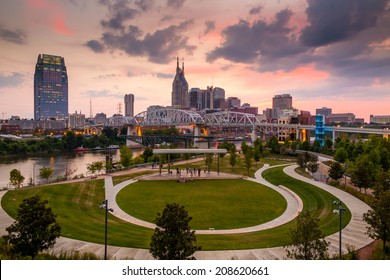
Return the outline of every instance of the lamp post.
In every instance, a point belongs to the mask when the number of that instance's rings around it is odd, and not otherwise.
[[[342,212],[347,210],[343,207],[341,201],[334,201],[333,204],[338,206],[338,209],[334,209],[333,212],[334,214],[338,214],[339,216],[339,259],[343,258],[342,257]]]
[[[107,260],[107,243],[108,225],[108,214],[109,210],[111,212],[115,211],[112,208],[108,208],[108,201],[107,199],[103,201],[99,208],[101,209],[105,209],[105,245],[104,260]]]

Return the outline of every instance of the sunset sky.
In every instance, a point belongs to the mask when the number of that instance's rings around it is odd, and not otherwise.
[[[190,87],[205,88],[212,85],[226,89],[226,97],[233,96],[239,97],[242,101],[258,107],[260,111],[272,106],[272,97],[276,94],[292,94],[294,108],[310,111],[313,115],[316,109],[324,106],[332,108],[334,113],[352,112],[368,121],[370,114],[390,114],[390,0],[225,0],[9,0],[0,0],[0,115],[8,118],[13,114],[25,118],[33,118],[33,77],[38,54],[48,54],[64,56],[69,78],[69,112],[80,111],[89,116],[91,98],[93,107],[93,115],[102,111],[110,116],[117,112],[117,104],[123,101],[124,94],[131,93],[135,94],[135,113],[143,112],[150,105],[171,105],[172,82],[175,72],[177,56],[184,60],[186,77]]]

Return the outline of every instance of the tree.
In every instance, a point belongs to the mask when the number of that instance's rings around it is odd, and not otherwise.
[[[101,171],[105,168],[104,163],[103,161],[96,161],[94,162],[90,163],[92,164],[87,164],[87,168],[88,172],[90,172],[93,176],[96,172],[101,173]]]
[[[336,161],[332,161],[331,163],[330,161],[330,168],[328,173],[329,177],[338,182],[339,182],[339,178],[340,179],[343,177],[344,173],[344,166],[340,163]]]
[[[252,165],[253,149],[253,148],[248,146],[246,149],[246,153],[244,154],[245,162],[245,166],[247,170],[248,174],[249,177],[249,171]]]
[[[74,167],[76,166],[69,164],[71,163],[67,163],[65,166],[64,176],[68,181],[72,175],[73,174],[77,171],[77,167]]]
[[[290,230],[290,235],[292,243],[286,247],[287,257],[292,258],[299,260],[315,260],[326,259],[328,256],[328,249],[329,243],[324,240],[322,233],[318,225],[318,219],[312,216],[312,214],[307,210],[300,213],[297,219],[297,223],[296,228]]]
[[[43,179],[47,181],[53,174],[54,170],[49,166],[50,167],[44,167],[40,168],[39,173],[39,178]]]
[[[334,160],[335,160],[341,163],[345,163],[348,158],[348,154],[344,148],[342,147],[339,148],[338,147],[334,155]]]
[[[290,230],[290,235],[292,244],[285,247],[288,257],[301,260],[307,260],[326,259],[328,255],[327,251],[329,244],[323,237],[318,225],[318,219],[312,216],[312,214],[307,210],[300,213],[297,219],[297,223],[295,229]]]
[[[276,136],[273,136],[268,140],[267,145],[269,149],[270,149],[272,154],[278,153],[279,151],[279,147],[280,149],[278,139],[277,140]]]
[[[297,163],[302,170],[305,169],[310,158],[310,154],[307,152],[303,152],[305,153],[299,153],[297,157]]]
[[[17,213],[16,221],[10,226],[6,230],[9,234],[2,237],[12,246],[12,250],[15,254],[19,254],[23,256],[31,256],[33,260],[37,254],[42,251],[51,248],[55,243],[61,232],[61,227],[56,221],[56,215],[53,213],[51,208],[46,206],[49,202],[47,200],[41,201],[39,195],[24,199],[23,201],[19,206]]]
[[[149,250],[153,257],[160,260],[181,260],[196,259],[192,256],[196,251],[201,249],[201,247],[195,245],[196,241],[195,231],[190,229],[189,224],[192,218],[188,214],[184,207],[176,203],[171,204],[167,203],[161,214],[157,212],[157,217],[155,220],[156,227],[152,237]]]
[[[18,169],[14,169],[10,171],[10,185],[17,187],[20,187],[22,184],[25,178]]]
[[[229,163],[232,167],[232,171],[237,161],[236,147],[233,145],[228,151],[228,152],[230,156],[229,161]]]
[[[379,172],[379,166],[372,162],[370,160],[367,155],[361,155],[356,158],[355,162],[348,170],[350,171],[352,184],[359,188],[360,192],[363,187],[366,191],[367,188],[371,188],[375,185],[376,177]]]
[[[130,166],[132,161],[133,154],[130,148],[126,147],[126,145],[122,145],[120,149],[120,162],[123,167],[125,167],[125,168]]]
[[[368,210],[368,212],[363,215],[363,220],[367,222],[370,225],[367,228],[367,234],[372,238],[377,239],[381,239],[383,242],[383,251],[385,252],[386,247],[386,243],[389,237],[390,233],[390,191],[388,190],[383,192],[382,192],[380,196],[376,199],[372,206],[372,210]]]
[[[312,177],[314,173],[318,171],[319,167],[318,158],[316,155],[310,154],[309,155],[309,160],[307,164],[307,169],[312,173]]]

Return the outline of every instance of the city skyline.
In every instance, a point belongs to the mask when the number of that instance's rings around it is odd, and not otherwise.
[[[33,118],[34,109],[33,96],[33,80],[35,61],[38,54],[45,53],[64,57],[67,63],[69,82],[69,112],[79,111],[90,112],[90,98],[93,105],[93,114],[104,112],[110,115],[116,113],[117,104],[123,101],[123,96],[130,92],[135,95],[134,114],[139,113],[151,105],[171,106],[172,81],[175,75],[176,57],[184,58],[189,88],[213,86],[223,88],[226,92],[226,97],[234,96],[262,110],[272,107],[273,95],[290,94],[293,98],[293,107],[315,113],[316,108],[327,107],[332,108],[334,113],[352,113],[369,121],[369,115],[389,115],[390,89],[390,24],[389,1],[351,0],[340,1],[332,0],[246,1],[203,1],[178,0],[156,1],[122,0],[78,1],[18,0],[1,2],[0,39],[0,113],[6,116],[17,115],[23,118]]]

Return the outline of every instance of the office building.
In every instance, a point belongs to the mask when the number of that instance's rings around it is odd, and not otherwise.
[[[134,117],[134,95],[132,94],[126,94],[124,98],[125,110],[125,116],[130,117]]]
[[[73,129],[78,128],[84,128],[85,124],[85,114],[79,113],[78,114],[77,111],[73,114],[70,114],[69,116],[69,120],[68,127]]]
[[[177,63],[176,74],[172,84],[172,93],[171,102],[172,108],[177,109],[185,109],[189,108],[189,103],[188,84],[185,77],[184,67],[184,63],[183,61],[182,68],[179,67],[179,58],[177,58]]]
[[[327,116],[332,114],[332,110],[331,108],[324,107],[316,109],[316,115],[320,115]]]
[[[326,117],[326,123],[349,123],[347,124],[355,123],[355,115],[352,113],[339,113],[337,114],[331,114]]]
[[[375,124],[390,124],[390,115],[370,115],[370,123]]]
[[[68,118],[68,77],[64,59],[63,57],[44,54],[37,55],[38,57],[34,77],[34,120],[46,120],[51,119],[64,120]]]
[[[241,100],[239,98],[235,97],[229,97],[227,100],[228,105],[228,109],[235,107],[240,107],[241,105]]]
[[[276,95],[273,97],[272,104],[272,108],[274,109],[278,108],[279,109],[291,109],[293,108],[292,103],[292,97],[289,95],[291,94],[284,94],[280,95]]]

